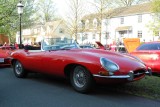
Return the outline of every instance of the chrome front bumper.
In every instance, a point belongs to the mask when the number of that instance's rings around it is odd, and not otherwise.
[[[95,74],[93,75],[94,77],[103,78],[118,79],[129,79],[127,80],[132,81],[134,79],[134,75],[135,74],[131,73],[127,75],[118,75],[114,76],[116,75],[108,76],[97,75]]]
[[[145,73],[141,73],[134,74],[134,72],[133,71],[129,71],[128,75],[117,75],[105,76],[101,75],[93,74],[94,77],[104,78],[117,79],[128,79],[128,81],[133,81],[134,80],[134,76],[135,76],[143,74]],[[145,74],[151,76],[152,75],[152,71],[149,67],[147,72],[146,70]]]

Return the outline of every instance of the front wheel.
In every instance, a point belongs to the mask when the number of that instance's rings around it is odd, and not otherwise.
[[[72,85],[75,90],[82,93],[86,93],[86,92],[90,91],[93,86],[94,80],[93,82],[93,78],[89,71],[85,68],[81,66],[76,66],[73,71],[72,73],[71,71],[70,80]]]
[[[15,76],[19,78],[23,78],[27,76],[27,72],[24,70],[23,66],[20,61],[16,60],[14,63],[13,68]]]

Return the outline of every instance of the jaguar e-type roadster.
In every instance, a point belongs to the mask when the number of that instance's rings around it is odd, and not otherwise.
[[[147,73],[151,73],[151,69],[150,69],[146,66],[145,66],[143,62],[137,58],[133,57],[129,55],[112,52],[106,50],[90,49],[83,49],[79,48],[78,44],[73,40],[64,38],[63,39],[47,38],[48,39],[44,39],[41,43],[41,47],[33,47],[28,45],[23,48],[25,49],[15,51],[11,54],[12,58],[11,62],[13,66],[13,69],[16,77],[21,78],[22,78],[26,77],[29,72],[36,72],[50,74],[54,75],[54,76],[66,78],[70,80],[71,84],[76,91],[83,93],[90,91],[94,84],[103,82],[106,83],[124,83],[138,80],[143,78]]]

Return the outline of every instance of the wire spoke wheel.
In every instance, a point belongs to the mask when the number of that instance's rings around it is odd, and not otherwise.
[[[15,70],[16,74],[20,75],[23,71],[23,69],[21,63],[18,61],[16,61],[15,66]]]
[[[70,80],[72,85],[75,90],[82,93],[86,93],[86,92],[90,91],[91,87],[92,89],[93,84],[93,80],[92,76],[89,71],[85,68],[81,66],[76,66],[72,72],[71,71]]]
[[[27,76],[27,72],[24,70],[23,66],[20,61],[16,60],[14,63],[13,67],[15,76],[19,78],[23,78]]]
[[[73,79],[76,86],[81,88],[84,87],[87,81],[87,75],[85,73],[84,69],[75,69],[75,71],[73,73]]]

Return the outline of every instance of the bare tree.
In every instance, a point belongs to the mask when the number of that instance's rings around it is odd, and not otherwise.
[[[36,6],[38,11],[37,12],[37,16],[40,22],[44,23],[50,21],[54,19],[55,9],[56,11],[55,6],[55,2],[54,4],[53,0],[38,0],[37,5]]]
[[[154,36],[159,36],[160,28],[160,0],[153,0],[152,5],[152,12],[155,14],[152,14],[154,19],[153,21],[152,19],[152,21],[148,23],[147,27],[153,32],[153,42],[154,40]]]
[[[68,7],[67,16],[66,14],[67,18],[67,22],[66,20],[69,29],[68,30],[71,35],[74,35],[75,40],[77,40],[77,36],[79,24],[78,24],[85,13],[84,10],[85,5],[83,0],[69,0],[69,1],[67,0],[66,2]]]
[[[109,6],[110,8],[111,2],[111,0],[94,0],[94,4],[93,2],[92,5],[95,6],[96,10],[98,16],[97,17],[99,21],[99,40],[101,43],[101,37],[102,33],[101,35],[102,28],[102,24],[103,16],[106,11]]]

